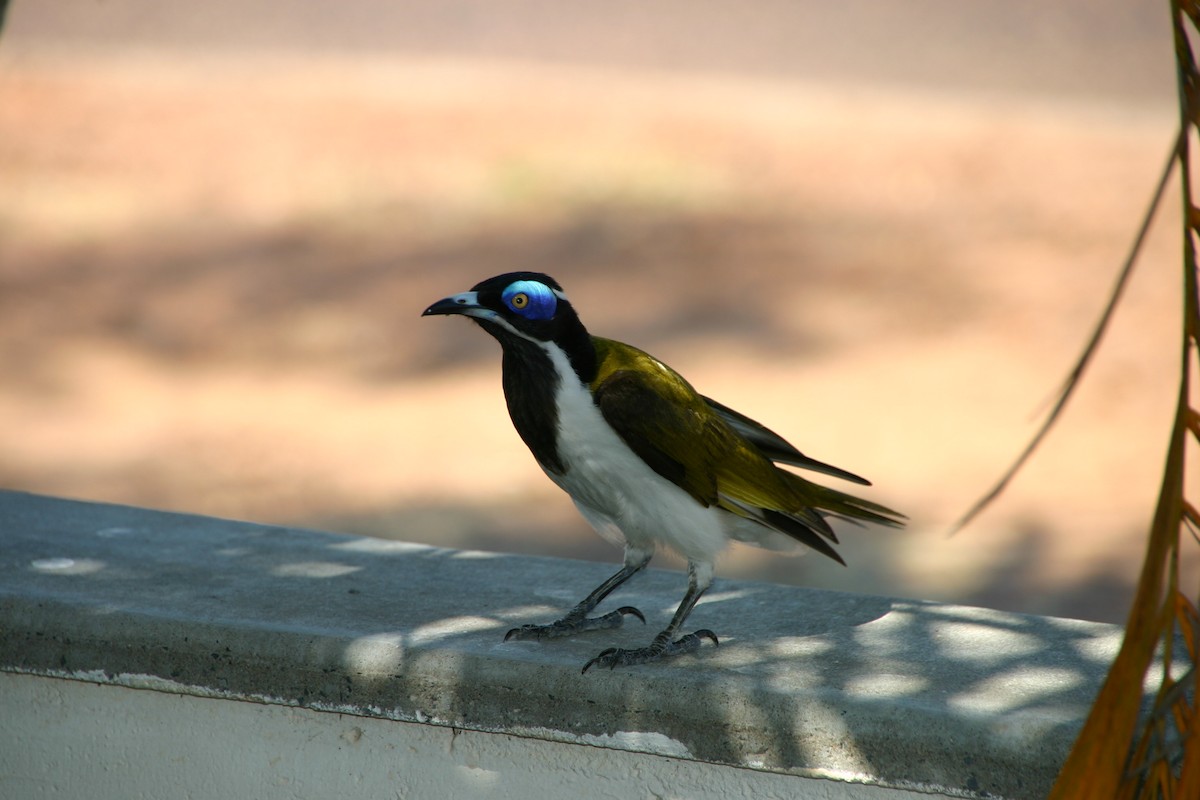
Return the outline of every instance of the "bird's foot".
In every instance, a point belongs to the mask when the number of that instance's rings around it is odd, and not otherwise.
[[[611,648],[604,650],[584,666],[582,672],[586,673],[593,665],[612,669],[618,666],[628,666],[649,663],[681,654],[691,653],[699,649],[704,638],[710,639],[714,644],[719,646],[718,638],[711,630],[701,629],[673,641],[661,635],[649,646],[630,650]]]
[[[639,610],[630,606],[625,606],[602,616],[589,618],[581,614],[569,614],[565,617],[552,623],[544,625],[528,624],[509,630],[504,637],[504,641],[516,639],[534,639],[538,640],[564,637],[588,631],[617,628],[623,624],[625,614],[635,616],[645,624],[645,618]]]

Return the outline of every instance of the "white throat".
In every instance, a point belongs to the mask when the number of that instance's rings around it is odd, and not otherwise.
[[[555,399],[558,413],[557,452],[566,470],[560,476],[547,471],[547,475],[570,495],[583,515],[604,538],[651,552],[659,542],[688,558],[700,562],[711,562],[727,543],[721,513],[714,507],[705,507],[680,488],[655,472],[631,449],[602,416],[589,387],[581,382],[564,351],[553,343],[540,342],[561,379]]]

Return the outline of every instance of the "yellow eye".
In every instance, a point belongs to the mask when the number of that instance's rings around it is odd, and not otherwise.
[[[518,310],[523,309],[528,305],[529,301],[528,295],[524,293],[518,293],[513,296],[510,301],[513,308]]]

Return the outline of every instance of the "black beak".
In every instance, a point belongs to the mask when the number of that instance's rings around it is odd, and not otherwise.
[[[422,316],[459,314],[466,315],[473,315],[472,312],[478,312],[481,308],[478,304],[476,292],[465,292],[448,297],[438,301],[423,311]]]

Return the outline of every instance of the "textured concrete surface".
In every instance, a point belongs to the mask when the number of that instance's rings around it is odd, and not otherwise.
[[[0,493],[0,669],[198,696],[241,698],[361,716],[593,746],[784,773],[973,796],[1043,797],[1119,644],[1119,630],[1108,625],[911,601],[721,580],[693,613],[692,624],[717,630],[723,644],[666,664],[580,675],[580,665],[605,646],[642,644],[666,622],[684,588],[683,575],[652,571],[607,603],[635,604],[646,612],[649,624],[548,643],[503,643],[503,631],[516,624],[553,618],[612,571],[608,565],[451,550],[13,493]]]

